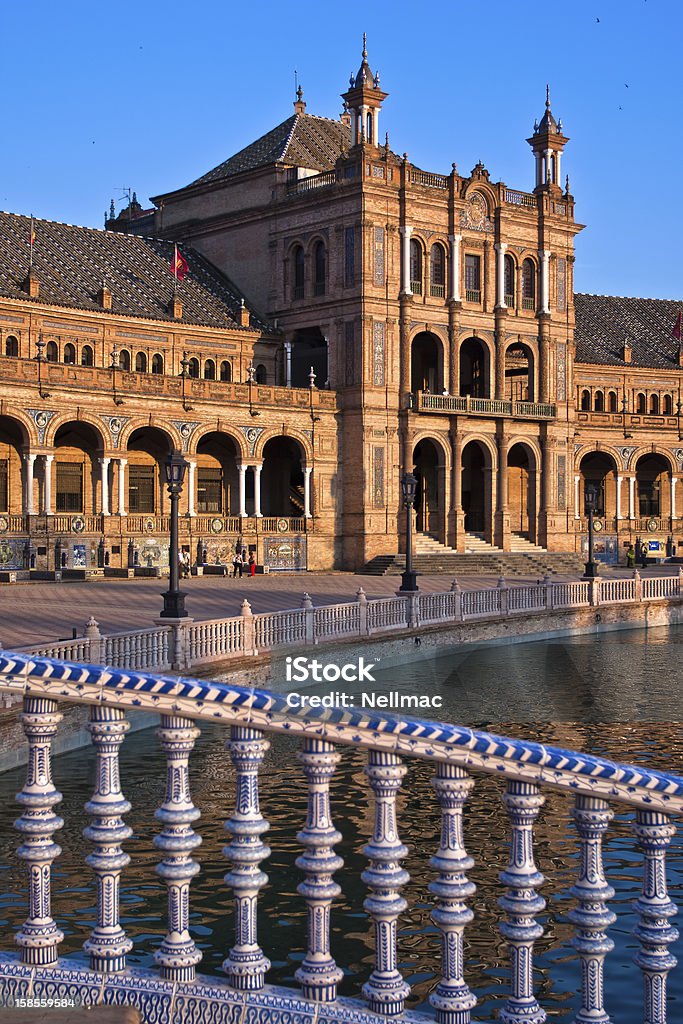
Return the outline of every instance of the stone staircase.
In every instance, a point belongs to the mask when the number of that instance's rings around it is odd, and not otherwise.
[[[529,541],[522,534],[513,534],[511,541],[511,551],[504,551],[486,542],[479,534],[467,533],[465,537],[465,553],[460,553],[426,534],[417,534],[414,539],[413,568],[420,574],[447,574],[455,576],[482,575],[513,577],[527,576],[563,575],[578,576],[584,573],[584,561],[576,553],[551,553]],[[359,572],[364,575],[399,575],[405,570],[405,557],[401,555],[379,555],[369,561]]]

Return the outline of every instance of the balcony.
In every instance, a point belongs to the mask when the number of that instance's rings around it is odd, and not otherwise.
[[[466,288],[465,296],[467,302],[477,303],[481,303],[481,290],[479,289]]]
[[[441,395],[418,392],[413,398],[412,409],[418,413],[457,414],[480,416],[500,416],[535,420],[542,419],[553,419],[556,415],[556,405],[549,403],[543,403],[477,398],[469,396],[459,396]]]

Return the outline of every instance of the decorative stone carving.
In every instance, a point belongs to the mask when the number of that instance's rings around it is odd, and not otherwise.
[[[39,409],[27,409],[26,411],[33,420],[37,429],[38,441],[40,444],[44,444],[46,430],[49,423],[56,414],[55,411]]]
[[[194,432],[199,425],[199,422],[194,422],[174,420],[173,419],[172,424],[177,430],[181,439],[182,450],[185,454],[189,449],[189,442]]]
[[[633,455],[637,450],[635,446],[623,446],[616,448],[623,461],[624,468],[629,470]]]
[[[255,448],[259,438],[265,429],[261,427],[250,426],[241,426],[239,428],[245,437],[248,447],[248,451],[250,455],[254,455]]]
[[[61,848],[52,841],[52,833],[63,827],[64,821],[53,812],[53,807],[62,801],[62,795],[54,786],[51,774],[51,743],[63,716],[57,710],[57,701],[36,697],[26,697],[20,717],[29,746],[26,779],[23,789],[17,796],[17,801],[25,810],[14,826],[25,837],[16,854],[26,863],[28,874],[28,917],[17,934],[16,941],[20,947],[22,963],[33,967],[55,965],[58,959],[58,947],[64,936],[51,917],[51,864],[61,854]]]
[[[329,785],[340,757],[332,744],[322,740],[306,739],[299,755],[308,784],[308,807],[306,825],[297,837],[307,851],[295,861],[307,878],[296,888],[307,903],[308,927],[308,951],[302,965],[296,972],[296,978],[301,983],[304,997],[321,1002],[333,1002],[336,998],[337,986],[343,977],[343,971],[338,968],[330,952],[330,909],[332,902],[341,892],[340,886],[332,880],[333,873],[341,869],[344,861],[334,853],[334,846],[343,837],[334,827],[331,819],[329,797]]]
[[[126,416],[108,416],[102,415],[100,418],[107,428],[110,435],[113,449],[118,449],[120,444],[121,434],[125,424],[129,421],[130,417]]]
[[[154,815],[164,826],[163,831],[154,840],[155,846],[165,853],[165,858],[157,867],[157,871],[168,887],[168,931],[154,959],[160,964],[162,977],[176,982],[189,982],[195,978],[195,966],[202,957],[189,932],[189,889],[191,880],[199,870],[199,864],[190,857],[192,852],[203,840],[192,830],[192,823],[200,817],[200,812],[192,803],[189,784],[188,760],[200,731],[192,720],[178,716],[162,715],[157,735],[167,758],[166,790],[164,802]]]
[[[260,889],[267,884],[268,876],[259,869],[259,862],[270,855],[270,850],[260,839],[270,826],[260,813],[258,783],[258,770],[270,745],[259,730],[236,726],[231,728],[231,738],[228,745],[236,773],[235,811],[225,826],[233,838],[222,852],[233,862],[233,868],[225,877],[226,883],[233,888],[235,895],[235,944],[223,964],[231,985],[240,990],[257,990],[263,987],[265,975],[270,967],[270,961],[266,958],[257,942],[257,900]]]

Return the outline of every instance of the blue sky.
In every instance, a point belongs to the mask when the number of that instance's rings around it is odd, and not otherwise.
[[[570,138],[563,164],[576,199],[576,218],[588,226],[577,241],[576,290],[612,294],[683,298],[681,171],[683,164],[681,36],[683,32],[683,4],[678,0],[576,0],[572,3],[490,2],[483,8],[450,0],[434,5],[396,0],[390,5],[295,3],[189,2],[141,0],[136,4],[26,1],[3,12],[2,88],[5,100],[1,143],[0,209],[99,227],[111,197],[119,201],[122,187],[136,189],[139,200],[186,184],[286,118],[292,111],[294,68],[298,70],[309,112],[337,117],[350,72],[359,66],[363,30],[368,32],[369,62],[389,94],[379,129],[389,132],[391,147],[425,169],[448,173],[453,160],[466,173],[482,158],[494,179],[523,190],[533,188],[533,159],[525,140],[543,111],[545,83],[551,84],[552,107]]]

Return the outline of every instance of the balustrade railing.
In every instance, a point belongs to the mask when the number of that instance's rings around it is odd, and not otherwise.
[[[455,396],[417,392],[415,406],[417,412],[462,413],[474,415],[503,416],[538,419],[553,419],[556,415],[556,406],[551,403],[541,403],[500,399],[479,398],[470,396]]]
[[[522,192],[517,190],[505,189],[505,202],[509,204],[536,210],[539,206],[535,195]]]
[[[448,177],[435,173],[427,172],[412,168],[410,172],[410,178],[412,183],[431,188],[444,189],[448,188]]]
[[[22,840],[17,852],[27,867],[27,917],[16,936],[20,954],[0,950],[0,1006],[19,999],[62,999],[136,1006],[145,1020],[175,1019],[190,1024],[208,1020],[251,1019],[281,1024],[296,1019],[372,1024],[401,1015],[410,991],[398,954],[398,932],[410,901],[430,901],[441,948],[440,976],[428,999],[440,1024],[468,1024],[477,1015],[478,995],[469,985],[465,945],[481,914],[497,913],[505,958],[511,970],[498,1016],[507,1023],[546,1020],[535,968],[535,946],[544,935],[546,900],[537,892],[545,881],[535,862],[535,830],[548,792],[563,793],[574,820],[579,856],[562,867],[574,903],[559,941],[581,967],[575,1021],[609,1022],[605,961],[615,946],[607,930],[626,918],[604,865],[602,848],[615,810],[628,813],[642,879],[635,904],[635,962],[643,986],[629,982],[629,1001],[642,1003],[642,1019],[650,1024],[668,1024],[667,979],[677,960],[668,949],[679,937],[670,920],[678,911],[667,890],[666,856],[683,808],[683,777],[518,739],[506,738],[460,726],[344,707],[318,709],[315,714],[289,705],[285,694],[197,679],[178,679],[0,652],[0,693],[23,697],[22,723],[28,746],[26,782],[17,799],[22,811],[15,826]],[[298,991],[268,987],[270,920],[257,933],[259,894],[269,881],[260,864],[269,857],[267,808],[261,808],[259,780],[271,733],[299,738],[302,781],[309,797],[301,831],[298,892],[306,911],[307,935],[296,955]],[[132,709],[162,715],[157,736],[166,758],[166,793],[156,814],[161,830],[154,841],[162,856],[156,868],[167,889],[167,912],[161,925],[154,973],[127,962],[133,943],[121,924],[120,890],[134,847],[118,759]],[[227,982],[195,974],[201,955],[195,941],[191,883],[199,869],[201,836],[194,828],[200,816],[192,802],[187,765],[203,721],[223,726],[234,770],[233,811],[225,824],[230,839],[223,852],[232,865],[224,880],[234,900],[234,939],[222,966]],[[90,731],[95,752],[94,793],[84,809],[92,821],[84,833],[94,849],[85,859],[95,883],[96,899],[85,947],[89,960],[59,956],[63,933],[53,915],[50,884],[62,851],[52,838],[65,824],[55,811],[62,798],[52,778],[51,748],[61,720],[58,704],[90,704]],[[331,916],[343,863],[334,848],[342,838],[330,815],[335,771],[343,747],[367,750],[366,780],[372,833],[363,850],[368,863],[360,878],[369,891],[363,907],[374,930],[374,969],[361,991],[367,1006],[337,996],[343,972],[336,962]],[[477,784],[489,775],[505,781],[502,804],[508,818],[509,860],[501,863],[498,909],[482,903],[469,876],[478,866],[467,851],[468,825],[462,813]],[[407,765],[431,764],[441,832],[436,849],[418,848],[432,878],[411,880],[402,863],[409,851],[401,841],[400,789],[411,784]],[[270,913],[279,916],[297,911],[288,892]],[[490,1020],[493,1009],[489,997],[479,1007]],[[413,1010],[412,1022],[433,1019]],[[626,984],[622,964],[614,983]],[[79,888],[70,895],[71,904],[79,903]]]

